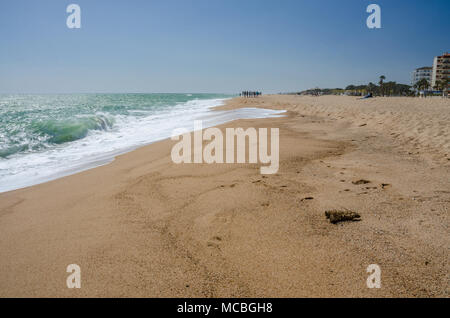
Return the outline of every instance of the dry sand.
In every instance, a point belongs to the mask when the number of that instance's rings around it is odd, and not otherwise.
[[[118,157],[111,164],[40,185],[0,195],[0,296],[87,297],[125,296],[150,297],[423,297],[449,296],[449,283],[450,133],[450,101],[441,99],[379,98],[364,101],[349,97],[264,96],[256,99],[233,99],[223,108],[258,107],[290,110],[286,118],[235,121],[220,127],[280,127],[280,169],[277,175],[261,176],[258,164],[173,165],[170,156],[173,140],[159,142]],[[324,211],[336,208],[352,209],[362,215],[362,221],[332,224],[325,218]],[[66,288],[66,266],[74,263],[81,266],[82,289]],[[378,264],[382,271],[382,289],[368,289],[366,268],[369,264]],[[353,184],[362,179],[371,183]]]

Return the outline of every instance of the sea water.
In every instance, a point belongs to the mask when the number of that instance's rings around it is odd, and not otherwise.
[[[279,116],[281,112],[257,108],[247,108],[230,111],[212,111],[211,107],[220,106],[230,96],[219,94],[83,94],[31,95],[0,95],[0,193],[48,181],[107,163],[113,160],[116,155],[132,150],[140,146],[170,137],[175,128],[184,128],[192,131],[194,120],[202,120],[204,128],[225,123],[237,119],[261,118]]]

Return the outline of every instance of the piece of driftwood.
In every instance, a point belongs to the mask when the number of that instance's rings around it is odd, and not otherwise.
[[[361,220],[361,216],[357,213],[352,211],[346,210],[328,210],[330,211],[325,211],[326,218],[329,219],[332,224],[334,224],[345,221],[359,221]]]
[[[371,183],[371,181],[363,179],[361,179],[359,180],[351,182],[355,185],[359,185]]]

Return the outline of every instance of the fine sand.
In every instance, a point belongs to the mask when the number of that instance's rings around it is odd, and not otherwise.
[[[450,99],[378,98],[363,101],[353,97],[307,97],[274,95],[251,99],[235,98],[220,108],[257,107],[288,110],[287,116],[282,118],[235,121],[219,127],[272,127],[280,129],[280,169],[276,175],[260,175],[260,164],[172,164],[170,154],[174,141],[162,141],[120,156],[111,164],[29,188],[0,194],[0,296],[31,297],[312,297],[449,297],[450,129]],[[329,209],[349,209],[361,214],[361,221],[330,224],[323,213]],[[68,289],[66,268],[70,263],[81,266],[81,289]],[[378,264],[381,269],[381,289],[369,289],[366,285],[369,264]]]

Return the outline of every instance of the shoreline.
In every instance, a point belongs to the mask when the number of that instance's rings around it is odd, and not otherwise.
[[[4,184],[0,185],[0,193],[6,193],[12,191],[30,187],[52,181],[64,177],[72,175],[109,164],[114,161],[116,157],[133,151],[135,150],[163,140],[170,139],[170,132],[166,131],[164,136],[149,136],[151,140],[146,142],[128,145],[118,149],[107,151],[103,153],[85,154],[89,158],[82,161],[70,163],[70,168],[67,167],[63,169],[60,166],[56,167],[57,172],[47,173],[38,177],[34,177],[24,182],[17,183],[13,186],[6,187]],[[248,118],[267,118],[276,117],[280,115],[279,111],[264,110],[257,108],[252,109],[246,108],[223,111],[215,111],[214,108],[222,106],[228,99],[220,100],[222,105],[209,107],[201,111],[194,120],[201,120],[207,124],[203,126],[206,128],[218,125],[231,121]],[[189,126],[181,125],[191,132],[193,131],[193,125]],[[218,101],[216,99],[210,101],[214,103]],[[83,139],[75,141],[78,142],[83,142]],[[41,169],[48,169],[48,167],[44,167]],[[209,100],[200,100],[206,102]],[[47,156],[53,156],[51,153]],[[65,146],[70,148],[70,145]]]
[[[439,126],[445,114],[428,123],[432,131],[427,135],[440,137],[429,141],[423,134],[401,136],[406,130],[399,116],[397,126],[384,117],[390,110],[397,113],[397,105],[413,103],[409,110],[417,112],[416,101],[377,98],[367,103],[371,108],[351,117],[354,100],[346,97],[322,98],[270,95],[254,99],[235,98],[216,108],[220,110],[253,107],[288,110],[287,117],[234,120],[218,128],[253,127],[280,128],[280,171],[275,175],[259,175],[259,164],[198,164],[174,165],[170,160],[171,140],[159,141],[118,156],[109,164],[35,186],[0,194],[0,296],[21,297],[343,297],[448,297],[447,264],[449,241],[446,234],[450,197],[448,175],[450,168],[446,159],[448,128]],[[325,219],[324,210],[334,208],[349,208],[362,214],[362,221],[332,225]],[[375,290],[366,288],[366,267],[371,264],[379,264],[383,274],[383,288]],[[66,266],[73,263],[81,265],[82,289],[69,291],[66,286]],[[408,119],[415,119],[421,129],[421,113],[414,113]],[[414,151],[398,144],[409,138]],[[369,182],[363,185],[354,184],[363,179]],[[400,135],[392,141],[391,131]],[[442,107],[437,101],[436,112]]]

